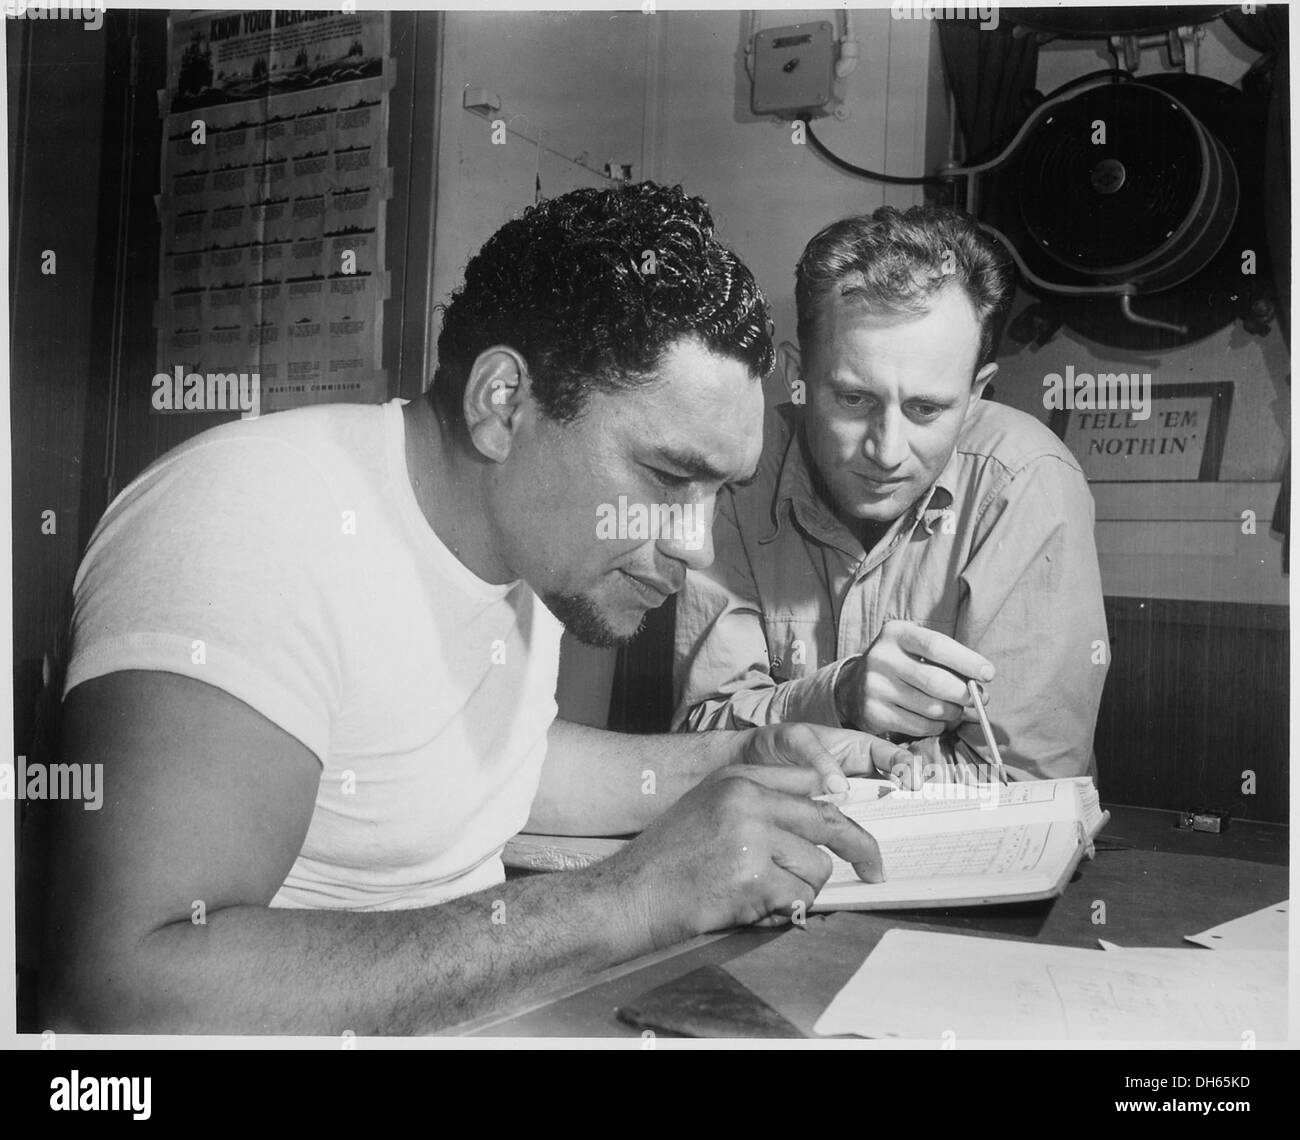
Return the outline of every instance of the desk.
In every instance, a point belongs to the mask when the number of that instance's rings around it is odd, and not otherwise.
[[[1187,946],[1182,937],[1288,897],[1288,828],[1277,824],[1235,822],[1221,835],[1176,830],[1172,812],[1109,805],[1112,821],[1098,839],[1096,859],[1084,863],[1062,897],[1048,902],[928,912],[836,916],[853,919],[852,945],[847,944],[842,922],[834,938],[815,938],[806,945],[817,957],[776,1001],[764,994],[780,1013],[804,1029],[849,978],[885,931],[896,926],[921,925],[970,934],[1027,938],[1049,943],[1095,948],[1099,937],[1123,946]],[[617,1020],[616,1010],[651,990],[708,965],[718,966],[782,939],[807,939],[819,916],[811,916],[809,929],[742,930],[696,939],[670,951],[624,964],[525,1007],[501,1011],[446,1031],[450,1034],[521,1037],[639,1037],[640,1031]],[[757,955],[736,967],[747,983],[764,969]],[[1094,922],[1098,902],[1104,904],[1104,923]]]

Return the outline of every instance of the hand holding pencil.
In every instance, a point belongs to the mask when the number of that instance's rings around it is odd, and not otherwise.
[[[973,717],[967,678],[991,682],[996,672],[991,661],[940,631],[913,622],[897,620],[886,623],[865,653],[844,660],[835,681],[834,698],[842,725],[875,734],[914,739],[938,736]]]
[[[911,622],[887,622],[867,652],[845,662],[836,681],[835,694],[843,724],[876,733],[899,743],[920,738],[914,765],[895,765],[891,775],[907,788],[935,779],[965,783],[1006,782],[1008,778],[987,711],[987,697],[983,682],[993,681],[996,669],[985,657],[943,633]],[[987,748],[988,761],[953,733],[963,723],[978,724]],[[906,776],[899,776],[899,768],[912,769]]]

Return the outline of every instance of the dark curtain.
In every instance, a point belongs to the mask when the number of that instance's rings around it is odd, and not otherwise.
[[[1010,141],[1038,100],[1035,91],[1039,44],[1033,33],[1014,34],[1011,24],[1001,24],[994,30],[982,30],[978,21],[943,21],[937,21],[941,55],[948,85],[953,94],[957,115],[965,146],[965,164],[973,164],[993,158]]]
[[[1286,5],[1264,5],[1249,15],[1236,11],[1225,14],[1224,21],[1246,45],[1263,54],[1242,82],[1264,85],[1269,93],[1265,154],[1265,194],[1266,226],[1278,308],[1278,323],[1289,346],[1291,285],[1289,76],[1289,30],[1288,11]],[[1289,574],[1289,532],[1291,463],[1287,461],[1271,528],[1283,536],[1283,571]]]
[[[1286,5],[1264,5],[1250,16],[1237,11],[1226,13],[1223,20],[1246,45],[1262,54],[1243,81],[1243,85],[1259,84],[1269,92],[1265,161],[1266,223],[1279,307],[1278,318],[1288,345],[1290,321],[1290,256],[1289,53],[1288,13]]]

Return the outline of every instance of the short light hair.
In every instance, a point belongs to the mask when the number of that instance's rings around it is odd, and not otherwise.
[[[985,235],[968,215],[948,207],[916,206],[905,211],[883,206],[869,215],[852,216],[827,225],[807,244],[796,269],[797,334],[802,352],[807,355],[813,346],[818,308],[831,293],[861,298],[870,310],[889,315],[908,315],[925,313],[941,290],[956,285],[962,288],[972,305],[981,332],[977,368],[991,361],[1012,295],[1015,275],[1009,257],[993,239]]]

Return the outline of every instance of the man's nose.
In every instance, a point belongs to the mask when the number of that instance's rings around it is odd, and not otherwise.
[[[863,453],[881,472],[887,472],[899,466],[904,460],[906,453],[906,442],[901,413],[895,410],[885,410],[872,419],[864,442]]]
[[[659,549],[665,556],[684,563],[689,570],[704,570],[714,562],[714,548],[712,540],[714,499],[689,503],[684,506],[680,526],[674,525],[668,529],[668,533],[661,535],[658,544]]]

